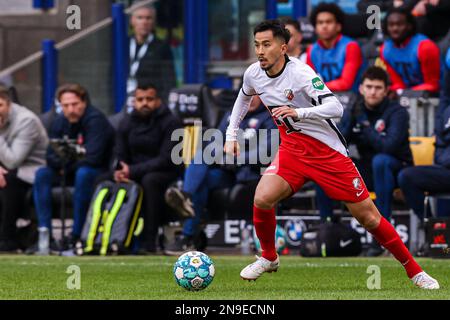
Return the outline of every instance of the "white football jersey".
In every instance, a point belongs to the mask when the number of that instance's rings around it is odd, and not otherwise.
[[[277,75],[269,76],[260,66],[259,61],[253,64],[245,71],[242,89],[234,106],[227,132],[227,140],[236,140],[236,132],[240,122],[248,110],[248,104],[251,100],[251,96],[258,95],[266,107],[270,110],[276,107],[289,106],[296,109],[299,119],[288,118],[284,119],[280,118],[274,119],[281,132],[282,141],[288,135],[289,139],[297,137],[301,138],[298,133],[310,136],[320,141],[344,155],[348,155],[347,146],[344,138],[337,128],[333,118],[340,118],[343,113],[343,107],[337,99],[311,67],[297,59],[289,59],[286,55],[286,62],[283,69]]]

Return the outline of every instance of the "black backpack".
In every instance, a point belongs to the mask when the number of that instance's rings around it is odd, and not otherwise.
[[[358,256],[362,250],[360,235],[353,229],[349,226],[335,220],[333,221],[323,223],[303,233],[300,248],[300,254],[305,257],[331,257],[354,256]]]
[[[133,243],[142,230],[143,226],[143,220],[140,216],[143,194],[142,188],[138,184],[133,182],[127,183],[117,183],[110,181],[106,181],[101,183],[97,186],[93,196],[81,236],[82,246],[77,246],[76,254],[101,254],[99,255],[131,253]]]

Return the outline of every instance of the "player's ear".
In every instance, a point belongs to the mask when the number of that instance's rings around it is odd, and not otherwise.
[[[287,53],[288,45],[285,43],[284,42],[281,46],[282,52],[283,55]]]
[[[363,94],[363,86],[362,82],[359,86],[359,92],[362,96]]]

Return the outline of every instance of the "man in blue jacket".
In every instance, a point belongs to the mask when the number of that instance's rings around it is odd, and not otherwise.
[[[244,162],[240,165],[215,163],[210,164],[201,157],[209,155],[202,150],[198,150],[192,162],[185,172],[183,188],[181,191],[174,187],[168,189],[166,195],[166,202],[178,212],[181,216],[190,217],[184,221],[182,235],[173,243],[168,245],[166,254],[177,254],[193,246],[193,238],[203,217],[209,194],[216,189],[231,187],[237,183],[251,183],[260,179],[261,159],[260,154],[271,155],[274,151],[270,149],[271,143],[271,129],[277,130],[274,122],[264,106],[258,96],[253,96],[249,111],[241,123],[240,127],[243,131],[243,138],[246,142],[240,157]],[[231,110],[224,115],[219,126],[223,141],[213,141],[208,147],[215,142],[221,151],[231,112]],[[258,135],[259,130],[267,130],[267,135],[265,141],[263,135]],[[252,145],[250,141],[258,137],[257,143]],[[264,146],[267,152],[260,152]],[[217,160],[216,154],[211,155]]]
[[[71,242],[75,243],[80,236],[94,189],[94,183],[96,176],[107,168],[111,154],[111,147],[113,143],[114,132],[105,115],[96,108],[89,104],[87,90],[78,84],[65,84],[58,88],[56,96],[62,107],[62,114],[56,116],[51,125],[49,135],[49,139],[60,139],[65,137],[76,140],[80,148],[84,149],[85,153],[81,160],[72,159],[65,165],[67,182],[74,185],[73,212],[74,221]],[[59,185],[62,177],[63,160],[50,145],[47,151],[47,166],[42,168],[37,171],[33,188],[33,195],[38,221],[40,235],[51,235],[52,203],[52,186]],[[48,250],[41,250],[40,254],[47,254]]]
[[[369,189],[375,191],[377,197],[375,202],[382,215],[388,220],[391,215],[391,205],[393,198],[393,191],[397,184],[397,174],[404,168],[413,164],[412,154],[409,145],[409,115],[407,110],[396,103],[387,99],[388,89],[388,74],[381,68],[373,66],[368,68],[364,73],[359,90],[363,101],[359,101],[350,109],[345,110],[339,128],[348,142],[356,145],[360,157],[355,162]],[[332,215],[332,203],[322,190],[318,189],[318,202],[322,218]],[[381,248],[376,246],[368,254],[375,255],[382,253]]]
[[[446,56],[446,71],[444,85],[441,92],[439,108],[436,114],[435,123],[435,131],[436,141],[435,146],[434,165],[428,166],[417,166],[405,169],[401,171],[398,177],[400,187],[407,203],[413,210],[418,217],[422,219],[424,215],[424,192],[431,192],[436,193],[443,192],[450,193],[450,48]]]

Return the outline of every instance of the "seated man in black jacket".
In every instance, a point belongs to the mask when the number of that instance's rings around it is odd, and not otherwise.
[[[182,167],[174,165],[171,159],[172,148],[177,143],[171,140],[172,131],[182,127],[181,123],[162,102],[157,89],[153,84],[142,82],[138,84],[134,97],[134,108],[131,114],[127,114],[120,123],[116,137],[115,154],[118,164],[114,172],[110,172],[107,176],[102,176],[97,181],[110,179],[119,182],[135,181],[143,187],[144,195],[142,213],[144,220],[144,227],[140,241],[141,253],[156,253],[156,242],[159,225],[163,222],[165,209],[164,193],[170,183],[177,179],[182,174]]]
[[[38,221],[41,243],[49,243],[43,237],[47,238],[51,231],[52,207],[52,196],[51,187],[60,183],[63,172],[63,160],[65,164],[67,182],[74,185],[73,212],[74,223],[72,233],[72,244],[80,237],[94,188],[94,183],[96,178],[102,171],[106,170],[110,160],[114,131],[104,114],[90,104],[88,100],[88,94],[85,88],[77,84],[65,84],[58,88],[56,96],[62,107],[62,114],[56,116],[51,125],[49,134],[50,142],[54,139],[60,139],[65,137],[72,140],[76,140],[78,145],[84,149],[84,158],[78,159],[62,159],[63,154],[57,154],[51,145],[47,151],[47,166],[42,168],[37,171],[33,188],[33,195]],[[41,254],[48,254],[48,247],[39,249]]]

